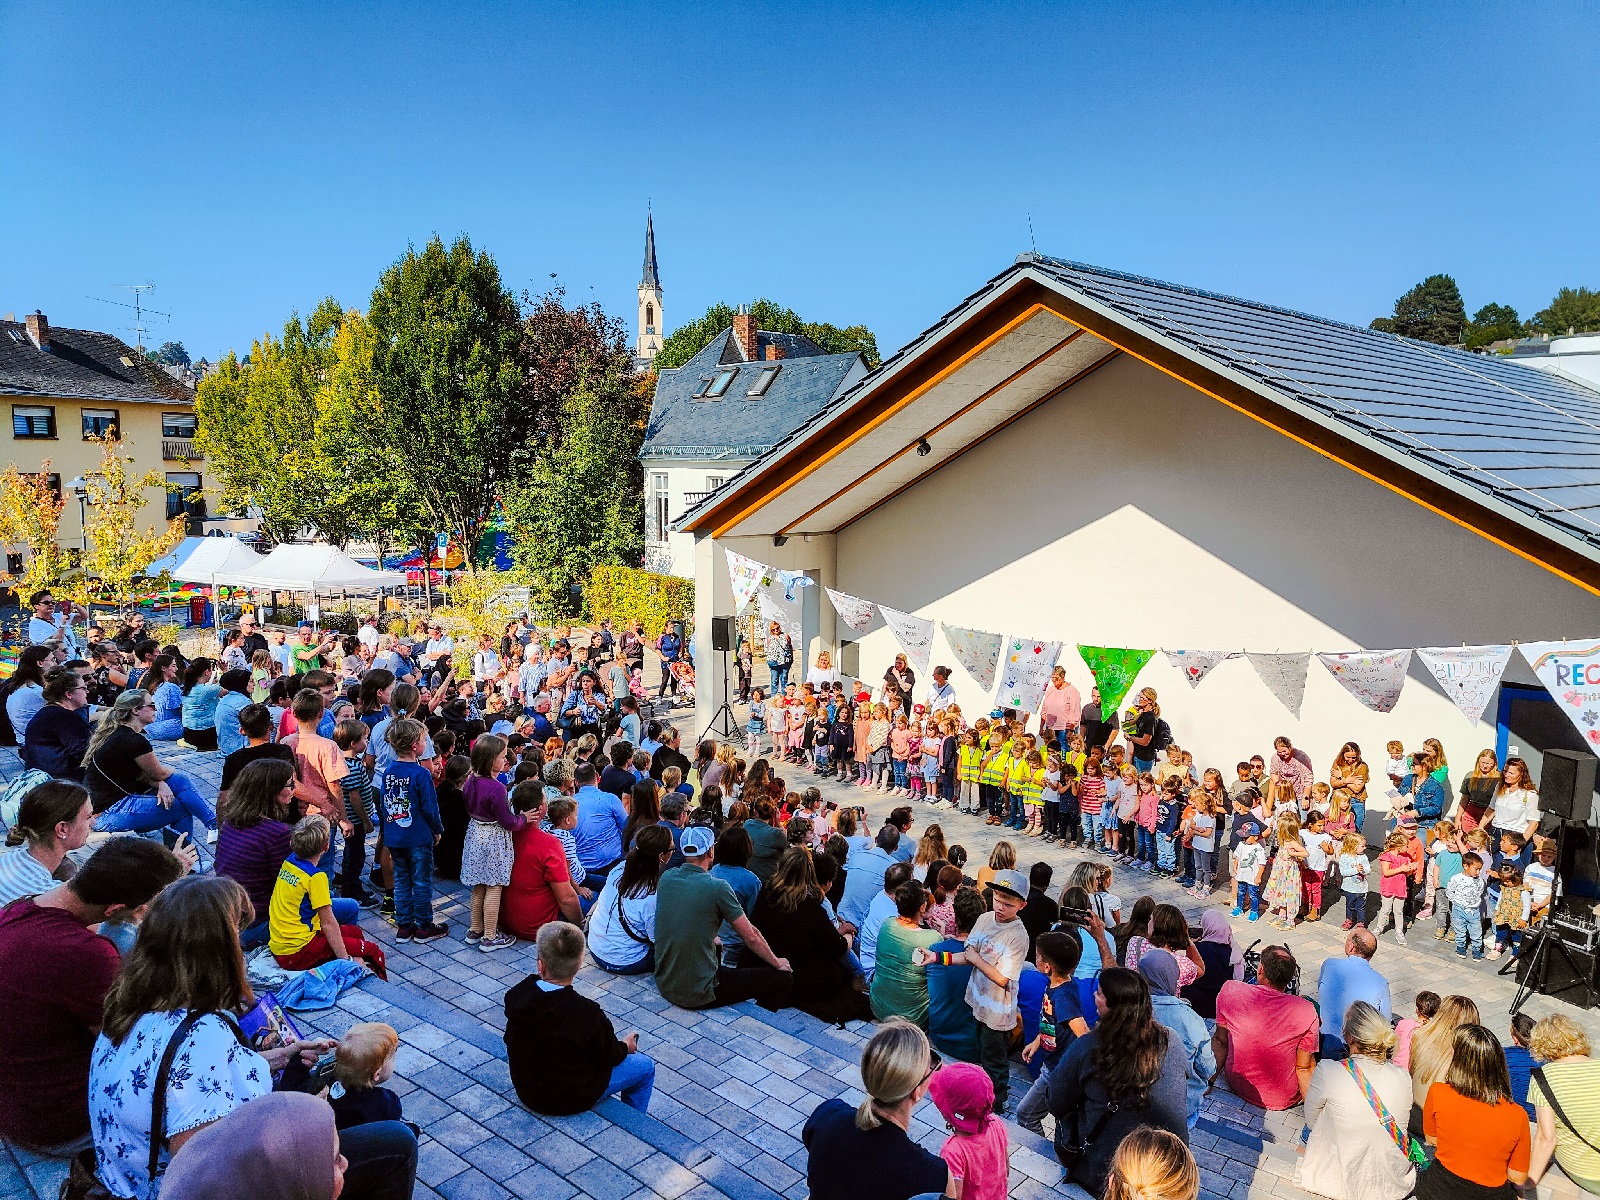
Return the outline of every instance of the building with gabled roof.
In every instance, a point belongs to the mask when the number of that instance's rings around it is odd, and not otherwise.
[[[698,625],[731,610],[727,549],[871,601],[961,627],[1065,643],[1061,661],[1087,698],[1092,681],[1074,645],[1270,651],[1381,649],[1594,637],[1600,621],[1600,391],[1576,378],[1219,294],[1028,253],[871,373],[859,379],[682,516],[677,529],[694,537]],[[1514,657],[1482,726],[1466,722],[1417,661],[1395,711],[1384,715],[1366,710],[1313,660],[1298,715],[1273,698],[1246,661],[1225,662],[1196,690],[1158,653],[1138,679],[1155,687],[1178,740],[1203,764],[1229,764],[1287,734],[1321,767],[1352,738],[1377,762],[1385,741],[1440,737],[1454,762],[1469,764],[1484,745],[1514,746],[1537,768],[1543,747],[1582,742],[1520,659]],[[828,647],[846,670],[875,684],[899,647],[886,627],[855,635],[809,588],[802,616],[806,660]],[[718,663],[701,638],[698,648],[704,726],[721,697]],[[993,701],[959,668],[952,678],[964,713],[986,712]],[[935,634],[934,660],[953,660],[942,634]]]

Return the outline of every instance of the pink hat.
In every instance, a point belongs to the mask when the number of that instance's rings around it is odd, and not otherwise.
[[[971,1135],[982,1131],[990,1114],[995,1098],[993,1083],[983,1069],[973,1064],[954,1062],[943,1066],[933,1074],[929,1087],[930,1097],[947,1122],[959,1132]]]

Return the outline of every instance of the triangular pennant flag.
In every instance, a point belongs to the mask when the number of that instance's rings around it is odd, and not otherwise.
[[[1193,650],[1164,650],[1165,655],[1172,666],[1181,671],[1192,688],[1196,688],[1203,679],[1221,662],[1242,657],[1241,651]]]
[[[1245,655],[1268,690],[1298,719],[1300,713],[1311,652],[1275,653],[1246,652]]]
[[[758,590],[756,594],[763,622],[778,622],[795,642],[799,644],[801,637],[801,612],[799,603],[789,601],[781,585],[775,582],[766,582]]]
[[[951,626],[941,621],[943,632],[956,660],[979,684],[986,694],[995,684],[997,665],[1004,639],[1003,635]]]
[[[996,693],[996,702],[1000,707],[1013,709],[1025,715],[1038,709],[1053,669],[1061,651],[1063,643],[1028,639],[1009,634],[1003,645],[1004,652],[1000,666],[1000,681]]]
[[[1522,643],[1519,648],[1536,675],[1572,722],[1588,746],[1600,751],[1600,640]]]
[[[770,569],[766,565],[732,550],[726,550],[726,556],[735,605],[735,614],[741,612],[747,607],[770,574]]]
[[[931,660],[931,648],[934,626],[932,620],[905,613],[880,605],[879,610],[890,627],[915,670],[924,674],[928,671]]]
[[[1078,648],[1080,655],[1093,674],[1096,685],[1100,692],[1103,718],[1110,721],[1115,719],[1116,710],[1131,688],[1139,673],[1156,652],[1152,649],[1088,646],[1079,644]]]
[[[858,633],[864,633],[873,619],[875,607],[873,602],[830,588],[824,588],[825,592],[839,617],[853,630]]]
[[[1394,709],[1404,685],[1409,666],[1412,650],[1318,653],[1318,659],[1347,691],[1366,707],[1375,712],[1388,713]]]
[[[1446,694],[1468,720],[1474,724],[1481,720],[1507,666],[1512,647],[1505,645],[1421,648],[1416,651]]]

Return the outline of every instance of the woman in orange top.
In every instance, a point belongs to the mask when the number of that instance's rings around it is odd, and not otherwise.
[[[1456,1029],[1453,1060],[1445,1081],[1431,1085],[1424,1104],[1423,1121],[1426,1140],[1437,1148],[1435,1162],[1417,1176],[1416,1198],[1422,1200],[1514,1200],[1515,1186],[1526,1183],[1530,1161],[1531,1141],[1527,1116],[1513,1098],[1505,1055],[1496,1037],[1482,1026],[1469,1023]]]

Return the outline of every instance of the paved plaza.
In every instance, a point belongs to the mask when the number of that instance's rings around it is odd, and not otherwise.
[[[337,1036],[357,1021],[386,1021],[400,1032],[402,1046],[393,1087],[403,1095],[406,1118],[421,1125],[418,1200],[494,1200],[505,1197],[611,1200],[798,1200],[807,1193],[800,1129],[814,1106],[830,1096],[860,1101],[857,1061],[872,1024],[836,1029],[795,1010],[769,1014],[751,1003],[706,1013],[681,1010],[661,999],[649,978],[619,978],[586,966],[575,986],[604,1006],[620,1032],[638,1028],[641,1048],[659,1064],[655,1094],[648,1117],[609,1097],[592,1112],[559,1119],[534,1116],[519,1105],[510,1082],[502,1039],[504,990],[535,969],[531,943],[489,955],[464,945],[468,896],[458,885],[436,886],[439,914],[451,922],[452,938],[426,944],[395,945],[393,926],[365,912],[361,924],[389,955],[390,982],[369,978],[327,1010],[295,1015],[306,1033]],[[1300,1112],[1262,1114],[1220,1089],[1208,1098],[1191,1144],[1202,1171],[1202,1197],[1303,1197],[1292,1185]],[[1384,934],[1374,965],[1391,980],[1396,1011],[1409,1013],[1417,990],[1467,994],[1477,1000],[1485,1023],[1505,1038],[1515,981],[1496,973],[1497,964],[1463,962],[1453,955],[1453,942],[1435,942],[1432,922],[1421,924],[1405,949]],[[1022,1200],[1083,1193],[1060,1183],[1061,1171],[1047,1142],[1011,1124],[1011,1195]],[[1287,934],[1241,920],[1233,922],[1242,939],[1286,942],[1303,965],[1305,993],[1313,992],[1318,964],[1343,946],[1337,920],[1305,925]],[[53,1200],[66,1165],[7,1149],[0,1153],[0,1200]],[[1002,832],[976,818],[918,807],[915,836],[936,818],[950,842],[965,845],[974,872]],[[1128,907],[1143,893],[1177,904],[1198,921],[1199,903],[1170,882],[1118,868],[1114,888]],[[1082,854],[1017,838],[1020,868],[1044,860],[1055,865],[1057,887]],[[221,757],[162,748],[160,753],[215,793]],[[824,795],[881,817],[902,800],[823,781]],[[936,1152],[946,1133],[936,1110],[926,1102],[913,1120],[913,1136]],[[1577,1195],[1577,1190],[1552,1168],[1539,1195]],[[1600,1042],[1600,1017],[1562,1005],[1573,1016]],[[804,767],[783,769],[793,788],[816,782]],[[1559,1006],[1537,996],[1526,1008],[1535,1018]],[[14,752],[8,750],[0,763],[7,778],[18,770]]]

